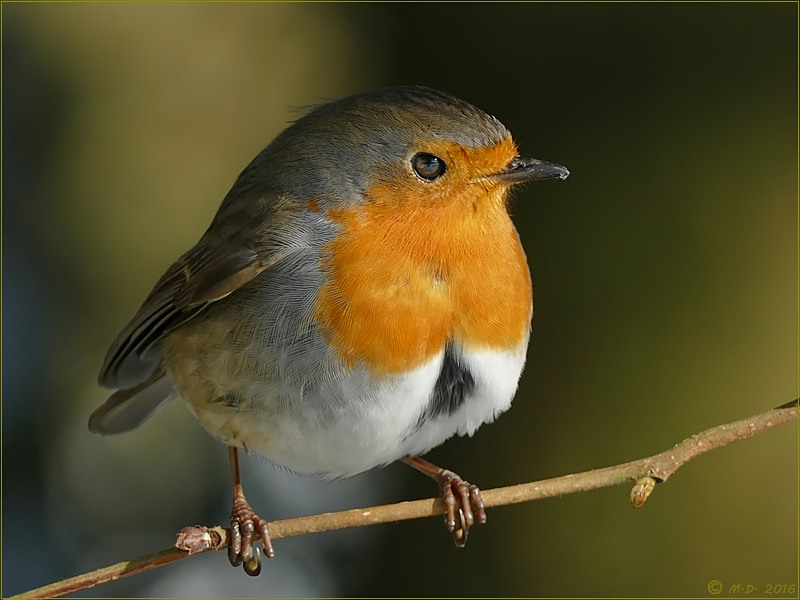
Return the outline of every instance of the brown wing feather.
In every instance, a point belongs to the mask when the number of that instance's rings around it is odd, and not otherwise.
[[[116,338],[106,356],[99,378],[100,386],[112,389],[123,389],[135,386],[150,376],[160,359],[153,351],[155,345],[165,333],[194,316],[210,303],[226,296],[252,279],[265,268],[255,252],[244,247],[230,254],[209,260],[209,247],[198,245],[171,266],[158,282],[137,313]]]
[[[159,363],[158,343],[166,333],[199,313],[210,303],[225,297],[254,278],[264,270],[279,260],[286,250],[271,242],[273,229],[280,216],[292,201],[285,197],[262,192],[258,200],[231,204],[230,197],[243,193],[254,193],[245,186],[234,186],[211,225],[198,244],[176,261],[158,281],[137,313],[119,334],[109,349],[98,377],[100,386],[111,389],[126,389],[139,385],[151,376]],[[261,222],[254,227],[254,221]]]

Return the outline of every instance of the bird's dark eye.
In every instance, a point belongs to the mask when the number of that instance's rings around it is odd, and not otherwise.
[[[437,179],[443,175],[446,169],[445,162],[440,158],[434,155],[427,153],[417,153],[411,158],[411,163],[416,174],[425,181],[432,181]]]

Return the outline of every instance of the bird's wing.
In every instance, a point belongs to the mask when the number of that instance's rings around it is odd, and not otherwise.
[[[89,426],[92,431],[103,434],[119,433],[136,428],[146,420],[167,400],[175,395],[175,390],[161,363],[160,342],[168,332],[195,316],[210,304],[227,296],[292,253],[292,248],[278,242],[275,232],[287,233],[286,213],[293,201],[280,195],[261,192],[253,201],[230,202],[230,194],[221,207],[210,227],[195,246],[175,262],[159,280],[136,314],[115,339],[108,351],[98,378],[100,386],[119,390],[90,416]]]
[[[144,383],[154,372],[160,361],[160,341],[166,333],[195,316],[208,305],[227,296],[288,255],[292,249],[276,241],[274,232],[281,231],[285,234],[286,212],[292,201],[277,194],[262,193],[255,200],[236,203],[226,200],[209,228],[197,244],[174,263],[158,281],[139,310],[114,341],[108,351],[98,378],[100,386],[111,389],[129,389]]]
[[[202,241],[171,266],[157,283],[136,314],[115,339],[108,351],[99,376],[99,385],[112,389],[126,389],[140,384],[152,374],[160,359],[158,355],[158,343],[164,334],[197,314],[210,303],[223,298],[251,280],[268,266],[268,261],[260,260],[257,252],[249,248],[243,247],[233,249],[224,247],[220,244],[211,245]]]

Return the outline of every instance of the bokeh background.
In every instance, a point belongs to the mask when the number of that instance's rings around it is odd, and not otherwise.
[[[3,419],[2,592],[4,596],[168,546],[183,525],[225,523],[231,501],[226,453],[176,401],[133,435],[102,439],[87,432],[86,417],[106,396],[94,382],[107,347],[167,266],[199,238],[240,169],[304,107],[362,90],[399,83],[425,84],[451,92],[496,115],[512,130],[524,154],[565,164],[573,173],[567,181],[533,184],[518,192],[512,210],[535,275],[536,312],[528,365],[511,411],[470,439],[452,440],[429,456],[487,489],[615,464],[663,450],[694,432],[787,402],[798,394],[797,11],[795,3],[693,4],[562,4],[6,3],[2,4],[3,196],[2,297]],[[626,486],[491,510],[488,525],[472,532],[467,549],[454,549],[438,518],[277,541],[277,556],[255,580],[229,567],[223,554],[205,555],[79,594],[83,596],[706,596],[709,581],[756,586],[798,583],[798,427],[791,425],[703,456],[660,487],[641,511],[630,509]],[[335,484],[286,475],[253,457],[243,463],[248,498],[266,518],[282,518],[434,495],[432,482],[399,464]]]

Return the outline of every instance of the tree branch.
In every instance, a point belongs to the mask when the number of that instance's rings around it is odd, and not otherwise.
[[[618,465],[550,479],[483,491],[481,495],[487,507],[512,504],[590,490],[635,481],[631,494],[631,503],[637,508],[643,505],[657,484],[666,480],[685,463],[708,451],[764,432],[798,418],[798,399],[787,404],[743,420],[715,427],[693,435],[668,450],[646,458]],[[185,528],[179,532],[175,546],[144,556],[28,591],[11,598],[48,598],[61,596],[167,564],[199,553],[227,548],[228,542],[227,530],[221,527],[194,526]],[[444,514],[444,506],[439,498],[414,501],[276,521],[269,524],[270,535],[273,539]]]

